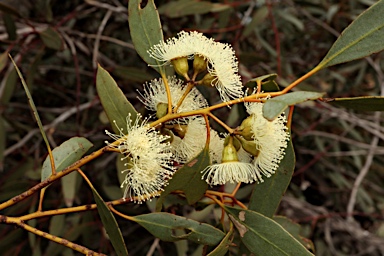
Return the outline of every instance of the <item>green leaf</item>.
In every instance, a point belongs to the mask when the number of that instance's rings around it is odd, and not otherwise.
[[[384,49],[383,40],[384,42],[384,21],[383,17],[384,9],[384,1],[378,1],[378,2],[358,16],[341,34],[322,61],[317,65],[319,69],[361,58],[372,54],[373,53],[378,52]]]
[[[127,128],[127,121],[126,119],[129,114],[131,114],[131,120],[135,121],[138,116],[137,112],[133,106],[127,99],[123,93],[109,73],[99,65],[98,66],[96,81],[96,86],[97,90],[100,100],[115,133],[120,134],[119,129],[113,124],[114,120],[119,128]]]
[[[44,129],[40,118],[35,104],[34,103],[33,99],[27,84],[25,81],[23,76],[21,72],[11,56],[10,54],[9,56],[21,81],[25,92],[27,96],[29,104],[30,107],[33,113],[39,128],[41,134],[45,143],[49,154],[51,153],[51,148]]]
[[[324,95],[324,93],[314,92],[302,91],[298,91],[296,92],[288,93],[283,95],[272,98],[266,101],[266,102],[263,107],[263,116],[267,119],[271,121],[273,120],[279,115],[289,106],[304,102],[310,100],[314,100],[320,98]]]
[[[362,97],[340,98],[324,98],[323,101],[331,104],[334,105],[342,107],[359,111],[384,111],[384,97],[380,96],[362,96]]]
[[[159,13],[163,15],[167,16],[171,18],[176,18],[188,15],[203,14],[211,12],[220,12],[229,9],[230,5],[223,4],[217,3],[212,3],[208,1],[185,0],[178,1],[172,1],[164,5],[159,8]]]
[[[240,238],[247,248],[253,253],[257,255],[269,256],[292,255],[308,256],[313,254],[308,251],[303,245],[292,236],[281,226],[273,220],[259,213],[249,210],[240,209],[226,206],[224,210],[228,213],[231,220],[236,227],[240,235]]]
[[[162,29],[159,16],[155,5],[153,0],[144,1],[138,0],[130,0],[128,7],[128,19],[131,37],[135,48],[137,52],[144,61],[158,72],[162,74],[165,73],[162,64],[153,58],[150,57],[147,51],[154,45],[160,43],[163,39]]]
[[[47,28],[47,29],[39,33],[41,39],[45,45],[46,46],[49,48],[56,50],[62,50],[64,45],[64,43],[60,35],[54,28],[50,27]]]
[[[216,245],[224,238],[225,234],[220,230],[210,225],[203,223],[198,222],[194,220],[168,213],[160,212],[162,213],[153,213],[140,215],[132,217],[132,221],[134,221],[149,231],[153,235],[157,237],[163,241],[173,242],[185,239],[201,244],[209,245],[213,246]],[[177,229],[182,229],[186,231],[186,234],[181,236],[176,236],[173,232]]]
[[[230,229],[224,238],[216,248],[207,255],[208,256],[223,256],[227,253],[232,242],[233,234],[234,229],[232,223],[230,223]]]
[[[245,86],[252,89],[255,88],[257,89],[257,86],[258,82],[261,83],[261,91],[266,92],[275,92],[280,90],[280,88],[279,87],[275,81],[277,74],[273,74],[275,73],[271,74],[265,75],[258,77],[254,78],[246,82]]]
[[[75,162],[81,158],[81,157],[94,145],[85,138],[81,137],[74,137],[64,142],[52,151],[56,169],[56,173],[61,171]],[[41,181],[43,181],[49,177],[52,173],[51,165],[50,160],[48,155],[43,164],[41,175]]]
[[[95,201],[97,205],[98,212],[102,221],[103,225],[118,256],[123,256],[128,255],[128,252],[123,238],[117,222],[115,218],[104,201],[95,189],[92,186],[92,190],[94,197]]]
[[[167,195],[176,190],[182,190],[185,194],[186,197],[189,204],[193,204],[202,198],[209,185],[202,179],[202,171],[210,164],[209,149],[205,148],[198,156],[187,163],[175,173],[169,183],[165,188],[157,202],[157,210],[160,211],[162,203]]]
[[[116,66],[112,72],[115,75],[120,78],[130,81],[136,82],[143,83],[146,81],[154,79],[152,75],[145,71],[141,69],[134,67],[133,67]]]
[[[250,200],[249,209],[260,213],[266,216],[271,218],[275,213],[277,208],[280,203],[281,199],[285,192],[291,180],[295,165],[295,156],[293,147],[291,142],[289,142],[284,157],[280,163],[279,167],[276,171],[270,178],[264,179],[264,182],[259,184],[255,184]]]
[[[300,235],[301,226],[284,216],[274,216],[273,219],[275,221],[279,224],[293,236],[297,240],[305,247],[308,249],[310,249],[313,251],[315,251],[314,245],[313,244],[310,240],[305,238]]]

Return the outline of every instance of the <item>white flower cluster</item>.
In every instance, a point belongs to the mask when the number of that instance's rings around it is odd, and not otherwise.
[[[173,37],[167,40],[166,42],[162,41],[149,49],[148,52],[151,57],[166,64],[170,64],[171,61],[179,58],[186,57],[192,59],[197,55],[204,58],[207,62],[207,70],[214,78],[211,83],[211,85],[216,87],[220,94],[222,100],[226,101],[239,98],[243,96],[242,86],[240,77],[238,74],[238,62],[232,47],[228,44],[220,43],[206,37],[201,33],[195,31],[189,32],[182,31],[178,33],[178,38]]]
[[[150,126],[146,119],[142,120],[140,116],[133,120],[128,115],[126,132],[115,125],[119,130],[119,134],[105,133],[118,142],[106,143],[124,155],[126,177],[120,187],[125,187],[124,198],[128,198],[139,203],[158,195],[168,183],[176,169],[175,166],[186,163],[194,159],[207,145],[207,129],[210,129],[209,149],[211,164],[202,171],[202,177],[209,185],[222,185],[228,182],[235,183],[263,182],[263,176],[270,177],[277,169],[280,162],[283,158],[289,136],[287,129],[285,116],[281,115],[273,121],[266,120],[262,114],[262,103],[245,103],[246,109],[250,116],[236,129],[233,134],[226,135],[226,139],[220,137],[217,132],[210,128],[203,116],[186,116],[165,122],[155,128]],[[223,101],[243,96],[237,62],[233,49],[227,44],[219,43],[196,32],[183,32],[178,33],[178,38],[172,38],[153,46],[148,52],[154,58],[167,64],[179,58],[203,58],[206,72],[212,77],[212,85],[216,86]],[[139,99],[148,110],[155,111],[158,119],[168,114],[168,100],[170,100],[173,114],[193,111],[209,107],[208,103],[201,93],[193,86],[198,84],[191,80],[187,81],[187,85],[175,76],[169,76],[166,82],[161,79],[155,79],[145,85]]]

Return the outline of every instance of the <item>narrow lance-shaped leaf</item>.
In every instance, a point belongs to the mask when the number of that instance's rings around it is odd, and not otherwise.
[[[159,15],[153,0],[144,1],[140,0],[130,0],[128,8],[128,19],[131,37],[134,45],[137,52],[144,61],[158,72],[162,74],[164,71],[163,66],[156,60],[150,57],[147,51],[154,45],[160,43],[160,41],[163,41],[163,35]]]
[[[168,213],[162,213],[153,213],[134,216],[131,220],[136,222],[140,225],[146,229],[153,235],[159,238],[164,241],[172,242],[187,239],[194,242],[201,244],[210,245],[212,246],[217,244],[224,238],[225,234],[220,230],[210,225],[203,223],[198,222],[194,220]],[[184,229],[186,232],[186,234],[181,236],[176,236],[173,232],[177,229]]]
[[[256,255],[271,256],[277,256],[284,255],[288,256],[293,255],[307,256],[312,255],[304,246],[291,235],[281,226],[273,220],[259,213],[253,211],[229,207],[224,207],[225,211],[228,213],[231,220],[234,224],[240,234],[240,238],[247,248]]]
[[[327,98],[323,99],[323,101],[331,104],[334,105],[342,107],[359,111],[384,111],[384,97],[380,96],[365,96],[361,97],[339,98]]]
[[[81,158],[81,157],[94,145],[85,138],[81,137],[74,137],[64,142],[52,151],[53,157],[55,162],[56,172],[60,172],[61,171],[75,162]],[[43,164],[42,168],[41,177],[41,181],[43,181],[49,177],[52,173],[51,168],[51,164],[48,155]]]
[[[371,55],[373,53],[381,51],[384,49],[384,21],[383,17],[384,9],[384,1],[378,1],[378,2],[358,16],[341,34],[322,61],[318,64],[317,68],[321,69],[327,67],[337,64],[346,62]]]
[[[294,150],[291,142],[289,142],[284,157],[280,163],[278,168],[275,173],[269,178],[265,179],[263,183],[255,184],[250,200],[249,209],[260,213],[268,217],[272,217],[275,213],[277,208],[280,203],[281,199],[285,192],[291,180],[295,165],[295,159]]]
[[[207,183],[202,179],[202,171],[210,164],[209,149],[205,148],[198,156],[187,163],[175,173],[169,183],[165,188],[157,202],[157,210],[161,210],[161,205],[167,195],[176,190],[182,190],[185,194],[186,197],[189,204],[192,204],[196,202],[201,199],[208,187]]]
[[[263,107],[263,116],[270,121],[273,120],[279,115],[289,106],[304,102],[310,100],[314,100],[320,98],[324,95],[324,93],[314,92],[302,91],[298,91],[296,92],[288,93],[283,95],[272,98],[266,101],[266,102]]]
[[[47,148],[49,155],[52,154],[50,145],[48,140],[44,129],[40,118],[36,107],[35,105],[31,94],[23,76],[21,72],[11,56],[10,54],[9,56],[21,81],[24,89],[27,96],[30,107],[33,112],[35,118],[38,125],[39,129]],[[52,165],[50,166],[55,166],[54,162],[50,164]]]
[[[123,238],[117,222],[115,218],[104,201],[95,189],[92,186],[92,190],[94,197],[95,201],[97,205],[98,212],[102,221],[104,227],[116,252],[117,255],[122,256],[127,256],[128,252]]]
[[[97,70],[96,85],[97,90],[100,100],[115,133],[120,134],[120,132],[116,126],[113,122],[115,121],[118,127],[126,129],[127,125],[127,121],[126,119],[129,113],[131,114],[131,118],[134,123],[138,115],[137,112],[133,106],[127,99],[123,93],[109,73],[99,65]]]
[[[216,248],[207,255],[208,256],[224,256],[228,252],[229,248],[231,245],[233,237],[234,228],[232,223],[230,223],[230,229],[224,238]]]

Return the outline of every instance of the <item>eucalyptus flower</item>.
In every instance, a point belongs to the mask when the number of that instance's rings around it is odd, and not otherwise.
[[[242,124],[239,128],[243,130],[243,135],[246,139],[251,140],[255,143],[256,149],[258,152],[256,156],[254,156],[253,164],[257,170],[267,177],[269,177],[276,171],[279,166],[279,164],[284,157],[289,137],[288,129],[285,124],[286,122],[286,118],[284,114],[280,115],[272,121],[270,121],[264,118],[262,112],[263,103],[254,102],[256,103],[247,103],[246,106],[247,111],[250,115]]]
[[[126,169],[122,172],[126,173],[125,179],[121,185],[122,188],[125,187],[124,198],[129,198],[133,201],[140,203],[154,196],[158,196],[171,178],[175,170],[173,166],[172,158],[172,154],[170,150],[170,143],[165,141],[169,140],[169,136],[162,135],[147,124],[146,120],[142,121],[140,115],[133,122],[130,115],[126,118],[127,124],[126,132],[115,124],[119,130],[119,134],[113,134],[108,131],[105,131],[107,135],[119,143],[110,143],[106,142],[109,146],[117,149],[125,156],[120,159],[125,162]]]
[[[188,67],[187,59],[199,59],[193,66],[200,72],[202,69],[201,64],[201,60],[206,62],[205,66],[208,73],[202,80],[202,84],[215,86],[219,92],[222,100],[227,101],[231,99],[239,98],[243,96],[241,80],[238,74],[238,63],[233,48],[228,44],[220,43],[206,37],[201,33],[195,31],[189,32],[182,31],[178,33],[178,37],[169,38],[166,42],[162,41],[158,44],[151,47],[148,52],[151,57],[166,64],[174,64],[176,72],[187,78],[189,77],[187,73]]]
[[[248,162],[241,162],[238,157],[236,149],[231,142],[224,147],[222,155],[222,159],[221,163],[211,165],[206,168],[202,171],[203,174],[202,179],[205,179],[206,182],[211,185],[223,185],[228,182],[233,183],[237,183],[241,182],[246,183],[251,183],[255,181],[259,182],[263,182],[261,175],[255,170],[254,165]]]
[[[139,100],[144,104],[147,109],[158,112],[161,106],[167,106],[168,100],[165,86],[163,80],[161,78],[153,80],[149,83],[144,84],[144,89],[143,93],[138,92],[140,95]],[[183,101],[177,111],[179,113],[191,111],[208,107],[208,103],[201,93],[196,88],[192,88]],[[186,89],[186,85],[184,85],[184,81],[179,79],[174,76],[170,76],[167,80],[170,91],[172,105],[173,109],[178,103],[184,93]]]

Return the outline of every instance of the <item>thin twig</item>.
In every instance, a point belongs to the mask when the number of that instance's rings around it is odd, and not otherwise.
[[[26,224],[18,218],[9,217],[5,216],[1,216],[0,218],[2,223],[4,223],[15,224],[24,229],[39,236],[40,236],[67,247],[84,254],[85,255],[106,255],[104,254],[98,253],[91,250],[85,247],[71,242],[67,240],[50,234],[46,232],[44,232],[36,228],[30,226]]]
[[[155,238],[149,250],[146,255],[146,256],[150,256],[154,254],[156,247],[158,247],[158,245],[160,240],[159,238]]]
[[[98,29],[96,38],[94,46],[93,53],[92,64],[95,71],[97,67],[97,65],[98,54],[100,43],[100,38],[103,31],[107,23],[113,12],[113,11],[109,9],[102,20]]]

